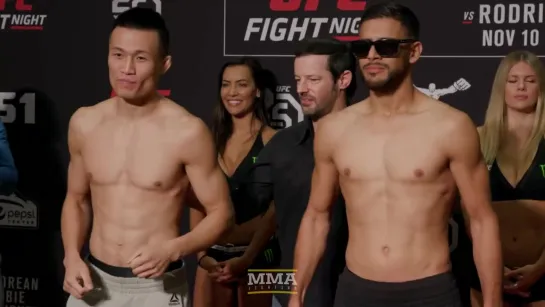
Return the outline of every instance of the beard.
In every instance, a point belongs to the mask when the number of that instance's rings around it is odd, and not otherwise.
[[[408,65],[406,65],[398,69],[391,70],[387,65],[382,65],[386,68],[387,76],[383,78],[370,78],[363,73],[363,78],[364,82],[368,89],[377,93],[385,94],[389,94],[393,92],[398,88],[405,78],[409,72]],[[362,69],[365,69],[365,65]]]
[[[330,113],[334,106],[335,102],[337,98],[336,91],[337,86],[334,86],[329,96],[327,97],[321,97],[319,100],[315,97],[308,94],[300,95],[300,100],[305,98],[313,101],[315,105],[306,107],[302,105],[303,112],[305,116],[307,116],[314,121],[317,120]]]

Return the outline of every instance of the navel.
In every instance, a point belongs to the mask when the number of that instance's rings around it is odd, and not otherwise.
[[[388,255],[390,250],[388,246],[386,245],[382,247],[382,251],[384,255]]]
[[[423,177],[424,173],[424,171],[420,169],[416,169],[414,172],[415,177],[419,178]]]
[[[156,187],[157,188],[162,186],[162,182],[158,181],[157,181],[153,183],[154,187]]]
[[[351,172],[349,168],[344,168],[343,173],[344,176],[349,177],[351,173]]]

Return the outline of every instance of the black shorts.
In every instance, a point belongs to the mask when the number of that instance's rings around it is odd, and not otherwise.
[[[267,246],[258,255],[249,269],[267,269],[278,266],[280,262],[280,249],[278,241],[276,237],[272,237],[267,244]],[[247,249],[247,245],[230,245],[226,246],[220,245],[214,245],[206,251],[207,256],[211,257],[219,262],[226,261],[233,258],[242,256]]]
[[[545,301],[545,276],[542,276],[530,289],[530,297],[523,297],[516,295],[504,293],[503,296],[503,300],[508,303],[523,304],[527,304],[532,302]],[[476,268],[473,268],[472,273],[471,288],[480,292],[481,288],[480,281]]]
[[[345,268],[345,270],[340,277],[335,298],[335,307],[387,307],[391,306],[400,307],[410,306],[413,307],[462,307],[460,296],[456,283],[451,273],[444,273],[416,280],[404,282],[380,282],[363,279]]]

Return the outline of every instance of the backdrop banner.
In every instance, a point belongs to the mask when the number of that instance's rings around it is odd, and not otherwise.
[[[107,51],[112,22],[117,15],[132,7],[139,6],[153,8],[164,16],[171,31],[173,66],[160,83],[161,92],[210,124],[214,106],[217,102],[217,75],[223,62],[245,55],[258,57],[264,66],[275,73],[280,83],[276,92],[277,100],[271,109],[274,126],[281,129],[303,120],[293,77],[293,49],[298,41],[311,37],[335,37],[344,41],[356,40],[361,11],[373,1],[349,0],[224,0],[200,1],[150,0],[107,0],[99,1],[77,0],[0,0],[0,73],[0,117],[5,124],[20,177],[16,194],[0,196],[0,248],[6,307],[31,307],[63,306],[65,295],[62,290],[63,268],[62,263],[63,253],[60,238],[60,212],[66,189],[66,174],[68,162],[67,133],[69,117],[79,107],[92,105],[111,96],[107,67]],[[424,54],[413,70],[415,86],[425,93],[468,113],[477,125],[482,123],[496,69],[503,56],[516,49],[527,49],[545,58],[544,29],[545,4],[543,0],[469,0],[447,1],[398,0],[414,10],[420,19]],[[453,257],[463,259],[468,252],[468,241],[460,215],[455,215],[451,221],[450,234]],[[359,77],[355,102],[363,99],[367,94]],[[191,256],[188,260],[192,281],[196,262]],[[188,231],[187,214],[181,224],[182,231]]]

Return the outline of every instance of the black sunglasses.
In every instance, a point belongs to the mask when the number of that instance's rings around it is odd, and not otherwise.
[[[381,39],[373,41],[367,39],[365,40],[360,40],[352,41],[351,44],[352,51],[356,57],[360,58],[364,58],[368,56],[370,49],[374,46],[377,53],[382,57],[388,58],[389,57],[398,57],[400,49],[400,45],[406,43],[412,43],[416,41],[415,39]]]

